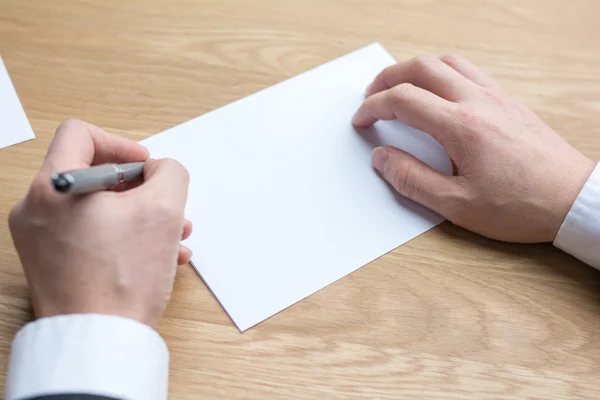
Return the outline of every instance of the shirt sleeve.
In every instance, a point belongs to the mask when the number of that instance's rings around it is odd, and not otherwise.
[[[598,164],[588,179],[574,203],[559,231],[553,244],[557,247],[595,268],[600,269],[600,164]]]
[[[76,393],[95,395],[126,400],[167,400],[169,352],[165,343],[158,333],[149,327],[134,320],[112,315],[88,314],[71,314],[39,319],[28,324],[19,331],[13,340],[6,385],[5,400],[18,400],[48,395]]]

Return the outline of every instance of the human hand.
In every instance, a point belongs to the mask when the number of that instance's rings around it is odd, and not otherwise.
[[[78,120],[64,122],[57,130],[45,160],[26,197],[12,209],[9,219],[10,229],[29,284],[34,311],[38,318],[62,314],[81,313],[114,314],[134,319],[153,327],[158,322],[170,298],[177,265],[188,262],[192,253],[178,242],[191,234],[191,225],[184,217],[189,177],[184,167],[172,160],[148,160],[149,154],[144,147],[134,142],[109,134],[97,127]],[[80,196],[73,196],[56,193],[50,184],[52,172],[84,168],[94,164],[146,161],[143,183],[136,187],[120,191],[106,191]]]
[[[573,148],[533,113],[514,99],[492,78],[463,57],[451,55],[440,58],[422,57],[388,67],[376,78],[367,91],[367,97],[352,121],[356,127],[369,127],[377,121],[397,119],[413,127],[428,133],[442,145],[453,162],[454,176],[444,176],[407,153],[392,147],[381,147],[374,150],[373,165],[399,193],[435,211],[455,224],[487,237],[508,242],[548,242],[553,241],[572,204],[594,168],[593,162]]]

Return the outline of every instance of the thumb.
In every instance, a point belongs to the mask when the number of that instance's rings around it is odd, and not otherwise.
[[[374,148],[372,159],[373,166],[383,177],[399,194],[412,200],[436,212],[444,217],[448,216],[449,199],[455,196],[458,190],[457,184],[449,177],[435,170],[417,158],[406,152],[391,146]]]

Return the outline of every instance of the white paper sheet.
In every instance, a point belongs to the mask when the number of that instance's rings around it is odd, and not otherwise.
[[[376,43],[168,130],[142,142],[155,158],[172,157],[184,164],[192,174],[186,215],[194,224],[194,233],[186,243],[194,253],[192,263],[239,329],[243,331],[304,298],[426,231],[442,221],[438,215],[414,203],[396,196],[371,167],[371,151],[378,144],[390,144],[406,150],[444,173],[452,171],[442,147],[428,135],[396,122],[378,122],[373,129],[358,133],[351,125],[351,118],[363,100],[366,87],[383,68],[395,62],[389,53]]]
[[[27,118],[1,57],[0,58],[0,149],[6,147],[34,138],[34,133]]]

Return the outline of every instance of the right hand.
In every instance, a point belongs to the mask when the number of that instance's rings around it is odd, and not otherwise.
[[[514,99],[492,78],[463,57],[451,55],[440,58],[422,57],[388,67],[378,76],[368,89],[366,99],[352,120],[356,127],[369,127],[378,120],[397,119],[434,137],[443,146],[453,163],[455,176],[445,176],[407,153],[392,147],[381,147],[374,150],[373,165],[399,193],[435,211],[457,225],[487,237],[508,242],[553,242],[572,204],[594,168],[594,163],[572,147],[528,109]]]
[[[134,319],[153,327],[163,313],[171,294],[177,264],[189,262],[191,251],[178,243],[191,234],[191,225],[184,217],[184,207],[187,197],[189,176],[185,168],[174,160],[148,160],[148,151],[139,144],[107,133],[99,128],[81,121],[71,120],[61,125],[57,130],[45,160],[26,197],[14,207],[9,218],[10,229],[29,284],[34,311],[38,318],[63,314],[82,313],[112,314]],[[106,191],[79,196],[66,195],[55,192],[51,186],[50,179],[53,172],[84,168],[94,164],[146,161],[143,184],[122,192]]]

